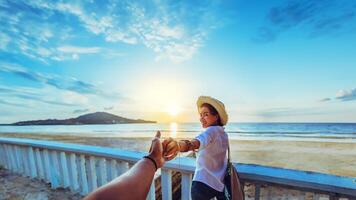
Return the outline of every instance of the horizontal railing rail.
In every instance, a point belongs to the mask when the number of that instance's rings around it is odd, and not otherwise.
[[[38,178],[50,183],[52,188],[56,188],[60,187],[67,188],[75,192],[79,192],[84,195],[105,184],[126,171],[146,154],[142,152],[136,152],[112,148],[55,142],[39,140],[10,138],[0,138],[0,164],[6,168],[15,172],[34,178]],[[302,198],[306,191],[313,193],[315,198],[321,195],[327,195],[328,199],[336,199],[341,198],[356,199],[356,177],[344,177],[332,175],[257,165],[235,163],[241,179],[244,182],[246,191],[248,185],[254,189],[253,193],[254,199],[258,199],[262,198],[273,199],[271,188],[278,187],[299,191]],[[190,192],[193,174],[195,167],[195,159],[186,157],[179,157],[171,161],[167,162],[161,170],[161,189],[162,199],[172,199],[172,172],[181,172],[181,199],[190,199]],[[154,182],[153,182],[147,199],[156,199],[156,190]]]

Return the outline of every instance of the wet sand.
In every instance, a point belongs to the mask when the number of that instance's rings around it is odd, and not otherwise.
[[[351,141],[343,140],[343,142],[331,141],[307,141],[261,140],[240,139],[236,140],[231,140],[232,157],[234,162],[256,164],[293,169],[318,172],[345,176],[356,177],[356,141]],[[26,134],[0,133],[0,137],[7,137],[28,138],[44,140],[50,140],[71,143],[94,145],[124,149],[136,151],[148,151],[151,138],[147,138],[101,137],[80,137],[76,135],[44,134]]]

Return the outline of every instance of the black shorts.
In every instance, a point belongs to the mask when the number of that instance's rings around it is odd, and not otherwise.
[[[191,196],[192,200],[209,200],[215,197],[219,200],[226,200],[224,193],[216,190],[212,188],[206,184],[198,181],[193,181],[192,184],[191,192]]]

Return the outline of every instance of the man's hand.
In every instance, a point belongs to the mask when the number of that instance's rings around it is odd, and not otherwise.
[[[179,143],[175,140],[171,138],[167,138],[169,139],[165,139],[162,144],[163,144],[164,148],[164,159],[167,161],[174,159],[177,155],[180,150],[179,147]]]
[[[158,168],[160,168],[164,165],[165,159],[163,157],[163,146],[160,140],[161,134],[158,130],[155,136],[152,140],[151,146],[149,151],[149,155],[148,156],[155,160]]]

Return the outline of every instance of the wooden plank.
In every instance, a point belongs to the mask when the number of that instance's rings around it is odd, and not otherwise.
[[[28,147],[28,153],[29,163],[30,169],[31,175],[30,173],[31,178],[33,178],[37,177],[37,171],[36,167],[34,154],[33,149],[32,147]]]
[[[161,181],[162,199],[165,200],[172,200],[172,171],[170,170],[162,169],[161,172]]]
[[[63,180],[63,187],[66,188],[70,186],[70,182],[68,170],[68,166],[67,162],[66,153],[64,152],[60,152],[60,158],[62,173],[61,175]]]
[[[90,191],[94,191],[98,187],[97,185],[97,181],[96,164],[96,158],[94,156],[90,156],[89,159],[89,171],[87,172],[89,179],[90,185],[91,183]]]
[[[98,180],[99,184],[99,187],[107,183],[107,171],[106,162],[105,158],[100,158],[99,161],[99,182]]]
[[[182,181],[181,188],[182,186],[181,195],[181,199],[184,200],[189,200],[191,199],[190,190],[191,192],[192,178],[192,174],[188,173],[182,173]]]
[[[79,190],[78,175],[78,169],[77,165],[76,156],[74,153],[71,153],[70,156],[70,160],[71,176],[71,184],[70,184],[72,191],[76,191]]]
[[[81,193],[83,195],[85,195],[89,193],[88,179],[87,178],[86,168],[85,163],[86,165],[86,160],[84,155],[80,155],[80,173],[79,178],[80,176]]]
[[[149,192],[147,196],[146,200],[155,200],[156,199],[155,194],[155,182],[153,178],[152,184],[151,184]]]
[[[42,163],[42,157],[39,149],[37,148],[35,149],[35,153],[37,164],[37,168],[39,177],[42,179],[46,178],[45,177],[43,163],[42,165],[43,161]]]

